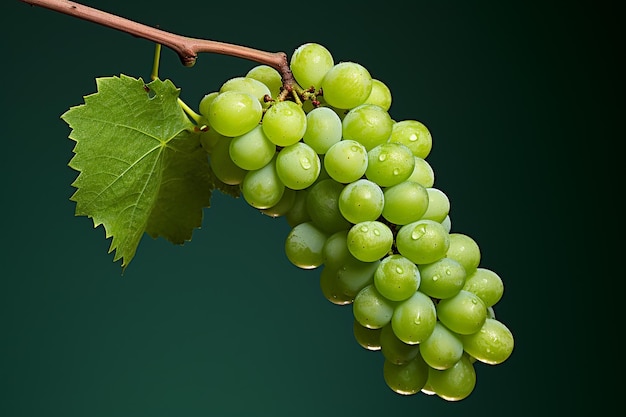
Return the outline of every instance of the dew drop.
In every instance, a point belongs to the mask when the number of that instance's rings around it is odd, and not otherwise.
[[[397,268],[396,266],[396,273],[399,274],[403,274],[404,272],[403,268],[402,268],[398,266]]]
[[[421,238],[426,232],[426,228],[424,225],[420,225],[415,228],[414,229],[412,232],[411,237],[413,240],[417,240]]]
[[[451,275],[452,273],[450,269],[448,268],[445,269],[445,274],[447,275]]]
[[[300,160],[300,163],[303,169],[307,170],[311,168],[312,165],[310,160],[306,157],[302,157]]]
[[[373,232],[374,235],[379,236],[380,236],[380,231],[378,229],[374,229]]]
[[[419,313],[415,318],[414,320],[414,324],[419,325],[421,324],[421,317]]]
[[[359,148],[357,147],[358,146],[352,145],[350,149],[351,149],[351,151],[355,153],[359,151]]]
[[[416,134],[411,134],[409,137],[409,141],[413,142],[417,141],[418,137]]]
[[[472,304],[477,304],[477,300],[473,298],[471,300]]]
[[[437,281],[439,279],[439,275],[436,274],[436,276],[435,274],[432,278],[433,281]]]
[[[382,162],[383,161],[385,161],[387,157],[387,153],[384,152],[380,154],[379,153],[378,160]]]
[[[363,224],[360,228],[361,231],[364,232],[368,232],[369,229],[368,226],[364,225]]]
[[[398,168],[395,168],[393,171],[393,175],[397,175],[395,176],[399,175],[400,171]]]

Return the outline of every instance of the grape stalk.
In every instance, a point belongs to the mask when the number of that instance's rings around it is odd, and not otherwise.
[[[435,185],[435,174],[427,159],[434,143],[427,125],[416,119],[394,120],[389,112],[392,100],[391,90],[358,62],[336,61],[331,52],[319,43],[307,43],[298,47],[289,58],[285,52],[267,52],[225,43],[177,35],[66,0],[20,0],[116,29],[173,49],[185,66],[192,66],[201,52],[218,53],[247,59],[258,63],[245,74],[233,77],[201,98],[196,111],[179,99],[179,91],[170,81],[158,78],[158,48],[151,82],[127,76],[97,78],[97,92],[86,96],[84,104],[68,109],[61,117],[71,128],[70,138],[76,142],[70,166],[79,173],[73,185],[76,214],[91,217],[95,226],[103,225],[116,257],[127,267],[144,233],[183,244],[200,225],[204,209],[209,206],[212,189],[238,197],[270,218],[283,218],[292,228],[285,238],[284,251],[289,261],[299,269],[319,269],[320,291],[332,304],[351,307],[354,318],[352,331],[359,346],[383,353],[383,378],[390,389],[403,397],[421,393],[456,402],[469,397],[476,385],[476,366],[501,364],[511,356],[515,342],[512,333],[493,310],[505,293],[502,277],[481,264],[481,249],[473,238],[452,228],[449,197]]]

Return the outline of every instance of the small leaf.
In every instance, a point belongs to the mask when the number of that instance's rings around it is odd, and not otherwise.
[[[84,104],[70,109],[60,117],[72,128],[69,138],[76,142],[69,166],[80,173],[72,185],[77,188],[71,199],[76,202],[76,215],[93,218],[94,226],[104,225],[107,238],[113,237],[109,252],[115,250],[114,261],[121,259],[124,269],[132,259],[145,231],[154,238],[160,236],[178,245],[191,239],[193,229],[201,226],[203,208],[209,206],[214,182],[211,178],[207,155],[199,143],[198,136],[192,132],[193,126],[178,103],[179,90],[169,81],[155,80],[146,85],[143,80],[122,75],[97,79],[97,93],[86,96]]]

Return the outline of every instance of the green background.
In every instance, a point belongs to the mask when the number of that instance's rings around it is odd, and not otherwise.
[[[620,387],[606,377],[622,375],[623,361],[616,339],[624,325],[614,297],[623,290],[622,243],[613,240],[623,234],[623,166],[616,148],[624,139],[624,71],[617,10],[601,2],[484,1],[328,2],[90,1],[85,3],[154,26],[182,34],[289,53],[310,40],[327,46],[336,60],[357,60],[391,88],[394,100],[390,113],[396,119],[418,119],[433,133],[434,147],[429,160],[436,172],[436,185],[450,196],[453,230],[473,236],[482,249],[482,265],[500,273],[506,291],[495,312],[516,336],[515,352],[506,363],[493,367],[479,365],[477,388],[469,398],[455,404],[423,395],[403,397],[390,392],[382,379],[382,355],[361,349],[353,339],[351,307],[336,307],[324,299],[319,289],[319,271],[299,271],[284,257],[283,242],[289,228],[283,220],[266,218],[240,201],[216,193],[201,228],[183,248],[146,237],[125,275],[111,257],[102,227],[94,230],[90,219],[73,216],[74,206],[69,200],[75,173],[67,166],[73,145],[59,116],[95,90],[95,77],[123,74],[149,79],[154,48],[150,42],[13,0],[0,5],[2,132],[2,259],[0,301],[0,415],[9,417],[78,416],[270,416],[489,415],[528,416],[540,412],[571,415],[605,414]],[[191,105],[229,78],[243,74],[255,64],[233,57],[202,55],[194,69],[183,68],[170,50],[163,53],[160,75],[182,88],[182,98]]]

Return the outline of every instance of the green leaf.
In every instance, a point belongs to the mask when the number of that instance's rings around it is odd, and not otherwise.
[[[97,93],[85,96],[83,105],[71,108],[60,117],[72,128],[69,138],[76,142],[69,166],[80,173],[72,185],[77,188],[71,199],[76,202],[76,215],[93,218],[94,226],[104,225],[107,238],[113,237],[109,251],[115,250],[114,261],[122,259],[122,268],[126,267],[134,256],[144,232],[155,238],[160,236],[176,244],[181,244],[190,239],[194,228],[201,227],[203,208],[210,205],[211,190],[216,186],[210,174],[207,154],[202,148],[191,123],[178,103],[179,90],[169,81],[155,80],[146,85],[143,80],[123,75],[96,79]]]

